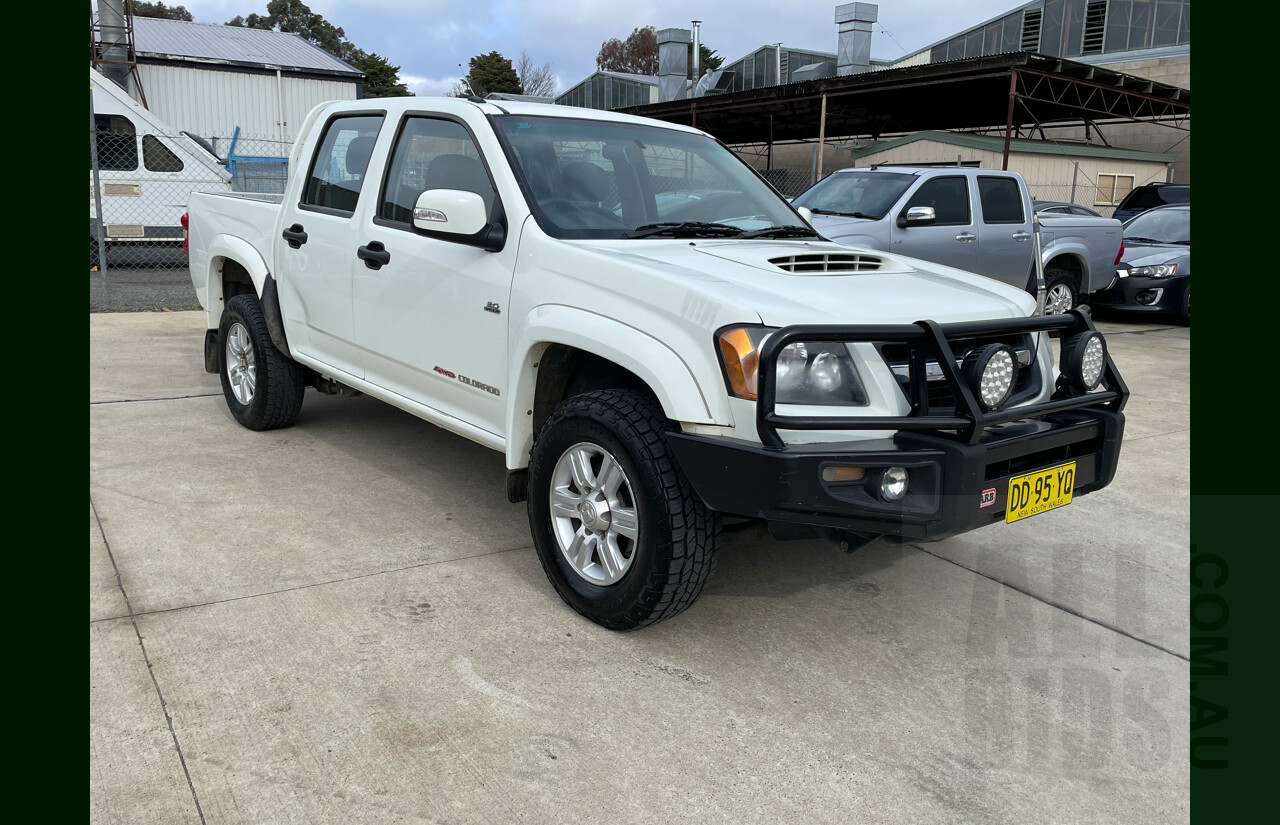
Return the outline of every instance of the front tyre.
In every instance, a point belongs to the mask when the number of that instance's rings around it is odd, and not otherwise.
[[[297,420],[305,392],[305,375],[303,367],[276,348],[270,337],[261,306],[255,295],[239,294],[227,301],[220,323],[218,341],[220,379],[227,404],[233,417],[246,428],[260,431],[290,426]]]
[[[627,630],[648,625],[683,612],[697,599],[714,570],[721,520],[699,500],[669,452],[661,432],[671,426],[651,401],[635,391],[608,390],[585,393],[566,400],[548,417],[535,441],[530,463],[528,513],[539,560],[553,587],[574,610],[608,629]]]

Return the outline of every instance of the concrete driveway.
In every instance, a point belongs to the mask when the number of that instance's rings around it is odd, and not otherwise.
[[[605,632],[564,606],[543,576],[532,547],[523,506],[505,501],[503,457],[368,398],[340,399],[309,392],[297,427],[262,434],[244,430],[228,414],[217,379],[202,370],[202,313],[91,314],[90,505],[91,822],[107,823],[752,823],[1167,823],[1189,821],[1188,729],[1189,329],[1103,322],[1113,355],[1133,391],[1119,477],[1111,487],[1054,512],[928,546],[871,546],[850,556],[816,542],[778,542],[749,531],[726,536],[718,573],[694,608],[674,619],[629,635]]]

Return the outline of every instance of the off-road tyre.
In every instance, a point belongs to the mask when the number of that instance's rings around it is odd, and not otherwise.
[[[295,423],[299,415],[306,388],[304,367],[277,349],[270,337],[258,297],[250,294],[239,294],[227,301],[220,323],[218,338],[218,359],[219,373],[225,399],[232,415],[243,427],[258,431],[287,427]],[[247,363],[253,365],[252,385],[248,393],[243,390]],[[229,350],[229,346],[241,353],[240,357]]]
[[[699,499],[669,450],[663,432],[674,427],[647,396],[632,390],[600,390],[568,398],[550,414],[537,435],[531,455],[527,509],[537,554],[550,583],[569,606],[595,623],[612,630],[629,630],[649,625],[686,611],[700,595],[715,569],[721,526],[720,517]],[[601,448],[617,461],[632,492],[638,529],[625,574],[614,583],[601,585],[586,579],[568,560],[554,529],[556,519],[552,512],[552,481],[558,462],[575,447],[585,444]]]

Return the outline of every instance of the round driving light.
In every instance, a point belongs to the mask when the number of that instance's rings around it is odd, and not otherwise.
[[[898,467],[890,467],[881,474],[879,489],[881,498],[886,501],[895,502],[901,500],[907,492],[909,477],[908,471],[904,468]]]
[[[1097,388],[1102,380],[1107,356],[1105,341],[1097,332],[1085,331],[1074,336],[1062,346],[1062,369],[1076,392],[1087,393]]]
[[[1085,344],[1081,361],[1080,377],[1083,384],[1091,390],[1097,387],[1101,380],[1105,359],[1105,347],[1100,337],[1091,335]]]
[[[991,344],[981,349],[971,352],[965,357],[962,367],[963,373],[976,398],[985,410],[991,411],[997,409],[1008,400],[1012,392],[1016,379],[1018,364],[1012,352],[1008,347],[998,344]]]

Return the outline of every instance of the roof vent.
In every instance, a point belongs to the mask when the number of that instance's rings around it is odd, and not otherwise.
[[[1094,54],[1101,53],[1103,48],[1107,7],[1107,0],[1089,0],[1086,9],[1086,16],[1084,29],[1082,54]]]
[[[1038,9],[1034,10],[1029,9],[1024,12],[1024,16],[1020,47],[1020,51],[1035,52],[1039,51],[1039,45],[1041,30],[1042,10]]]
[[[884,264],[883,259],[875,256],[853,253],[813,253],[788,256],[770,259],[771,263],[785,271],[797,274],[822,273],[847,273],[879,270]]]

